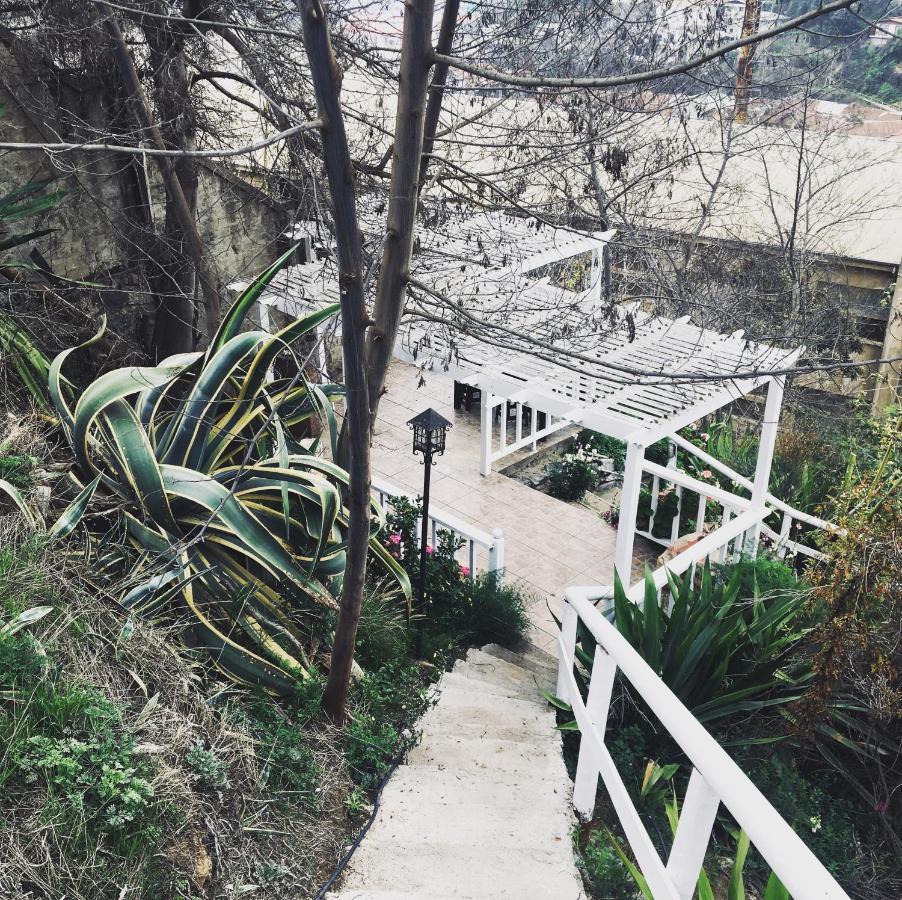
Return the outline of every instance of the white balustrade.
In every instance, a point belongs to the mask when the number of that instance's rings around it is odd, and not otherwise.
[[[429,513],[429,529],[432,547],[436,546],[439,531],[449,532],[453,536],[464,541],[462,551],[466,556],[471,579],[475,580],[480,564],[479,548],[483,549],[486,559],[486,572],[500,572],[504,567],[504,537],[501,528],[496,528],[491,534],[475,527],[455,515],[430,504]],[[372,479],[372,493],[383,507],[391,507],[391,497],[401,497],[414,502],[418,498],[417,494],[400,488],[380,479]],[[418,538],[422,531],[418,524],[416,531]]]
[[[675,456],[670,458],[667,467],[642,459],[642,477],[651,490],[651,513],[647,529],[636,528],[636,533],[665,547],[673,546],[682,533],[702,534],[709,502],[720,507],[722,524],[737,513],[752,508],[752,500],[724,490],[716,484],[700,480],[674,467]],[[802,555],[811,558],[824,558],[820,551],[791,539],[792,527],[799,522],[817,529],[839,534],[842,530],[827,521],[794,508],[767,492],[758,521],[743,539],[734,543],[730,550],[721,545],[719,561],[736,560],[744,553],[757,554],[760,537],[767,537],[778,557]],[[754,483],[675,433],[668,438],[676,446],[697,457],[709,468],[720,472],[739,486],[751,491]],[[669,534],[665,537],[653,534],[656,519],[660,517],[658,506],[660,490],[668,485],[672,486],[678,501],[678,509],[670,523]],[[783,513],[780,530],[776,531],[763,521],[775,511]],[[694,515],[694,527],[688,532],[684,527],[689,515]],[[685,501],[693,494],[698,498],[697,507]]]
[[[795,900],[829,900],[849,897],[745,774],[594,604],[611,596],[610,589],[568,588],[559,644],[558,696],[571,705],[582,736],[574,785],[574,806],[582,818],[589,819],[593,814],[599,776],[605,786],[630,848],[656,900],[691,900],[721,803],[727,809]],[[615,675],[619,670],[693,765],[674,840],[666,862],[662,860],[652,841],[605,744],[605,730]],[[584,700],[575,679],[577,627],[580,622],[597,643],[587,696]],[[756,515],[746,510],[729,523],[735,538],[743,534]],[[684,559],[678,566],[684,569],[691,563]]]

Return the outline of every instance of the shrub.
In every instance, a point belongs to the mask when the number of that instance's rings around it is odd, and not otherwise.
[[[741,571],[716,587],[707,563],[698,586],[689,571],[680,579],[670,575],[669,602],[659,600],[650,571],[646,571],[645,600],[641,607],[629,601],[618,577],[615,584],[614,617],[617,628],[678,697],[703,723],[711,723],[739,713],[790,702],[800,696],[807,671],[793,656],[809,629],[804,624],[807,597],[795,592],[765,598],[759,595],[744,603],[739,590]],[[591,658],[593,648],[586,648],[584,640],[583,652]]]
[[[395,595],[387,595],[377,590],[369,589],[364,593],[357,633],[357,659],[364,668],[378,668],[405,659],[410,648],[410,637],[405,614]]]
[[[774,756],[753,770],[752,779],[781,815],[795,830],[834,877],[848,887],[853,879],[861,861],[862,851],[855,824],[854,812],[850,804],[836,797],[834,791],[828,794],[821,785],[802,776],[798,771],[783,763]]]
[[[495,642],[510,645],[524,638],[529,626],[525,598],[518,588],[504,583],[499,573],[483,573],[474,581],[468,568],[460,563],[456,557],[464,543],[446,531],[439,531],[436,547],[428,547],[426,569],[427,585],[425,610],[415,612],[424,615],[424,651],[427,659],[460,644],[471,642],[480,643]],[[419,545],[416,526],[422,506],[405,498],[393,498],[388,520],[386,547],[408,572],[412,583],[417,586],[419,577]],[[371,610],[375,618],[384,618],[390,614],[384,610]],[[365,634],[362,639],[363,647],[372,646],[372,637]]]
[[[373,789],[381,782],[388,772],[395,754],[399,752],[400,737],[398,732],[390,723],[377,721],[375,717],[367,713],[354,717],[345,728],[346,757],[354,778],[364,789]]]
[[[525,598],[520,588],[504,583],[499,573],[488,572],[480,575],[474,585],[467,618],[469,625],[469,638],[477,644],[496,643],[510,647],[515,646],[525,638],[531,625]]]
[[[46,657],[41,653],[32,637],[27,634],[14,634],[10,635],[0,635],[0,688],[14,688],[24,686],[34,686],[45,672],[47,665]]]
[[[756,592],[762,596],[768,596],[775,593],[798,592],[803,588],[793,570],[780,560],[760,555],[755,558],[746,557],[732,564],[718,564],[714,566],[715,584],[723,583],[734,577],[738,578],[738,589],[740,598],[753,598]]]
[[[626,443],[618,439],[587,429],[581,429],[577,435],[575,441],[577,446],[584,446],[596,452],[599,456],[611,458],[616,472],[623,472],[626,453]]]
[[[568,501],[579,501],[584,497],[585,493],[598,485],[600,479],[599,464],[601,455],[593,449],[577,443],[573,452],[566,453],[561,460],[555,462],[550,465],[548,479],[549,493],[556,498]]]
[[[320,714],[320,702],[323,682],[318,677],[298,683],[285,704],[279,706],[268,696],[260,695],[246,712],[239,711],[239,716],[255,739],[262,780],[271,789],[293,794],[289,802],[298,802],[311,809],[318,808],[321,774],[311,747],[312,733],[311,725]]]
[[[814,677],[799,711],[800,729],[815,741],[829,764],[837,770],[842,780],[854,787],[859,795],[873,798],[872,811],[899,857],[902,852],[902,795],[897,787],[902,783],[902,761],[897,749],[902,745],[902,643],[902,503],[902,416],[883,423],[882,452],[873,471],[849,483],[839,495],[837,524],[846,530],[839,534],[823,536],[821,547],[827,558],[813,562],[805,573],[812,583],[812,610],[820,619],[812,640],[816,648],[813,663]],[[824,747],[824,714],[839,707],[831,722],[845,740],[838,747]]]
[[[637,893],[628,870],[620,857],[610,844],[610,840],[605,833],[596,830],[590,837],[580,852],[580,856],[592,896],[598,900],[632,900]]]
[[[1,454],[0,459],[0,477],[19,488],[25,487],[29,481],[29,475],[37,463],[36,457],[19,454]]]

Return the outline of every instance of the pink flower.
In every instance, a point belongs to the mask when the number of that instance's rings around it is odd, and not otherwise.
[[[427,545],[426,547],[426,551],[427,555],[431,555],[435,552],[434,551],[433,547],[431,545]]]
[[[461,564],[460,568],[460,572],[462,576],[467,577],[471,575],[471,571],[469,567]]]
[[[710,469],[706,469],[700,472],[700,477],[704,479],[710,479],[714,476]]]
[[[401,535],[398,533],[394,533],[390,535],[389,540],[391,543],[397,545],[401,543]]]

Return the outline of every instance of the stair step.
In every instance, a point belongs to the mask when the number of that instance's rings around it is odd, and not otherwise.
[[[406,844],[391,840],[373,840],[368,836],[351,862],[352,871],[348,878],[349,886],[360,884],[367,889],[396,889],[401,884],[412,897],[428,897],[439,886],[454,885],[453,897],[507,900],[577,900],[584,896],[573,861],[572,849],[568,839],[546,849],[527,848],[464,847],[442,844]]]
[[[530,644],[526,645],[527,649],[517,652],[497,644],[488,644],[481,648],[482,652],[527,669],[538,675],[556,678],[558,667],[558,661],[553,655]]]
[[[407,892],[395,890],[372,890],[365,888],[349,888],[336,893],[332,892],[325,895],[325,900],[462,900],[461,895],[453,894],[418,893],[414,894]]]
[[[466,777],[461,773],[443,766],[424,764],[399,768],[383,790],[382,804],[396,801],[480,803],[503,806],[509,804],[512,798],[527,798],[530,805],[559,809],[565,816],[570,816],[572,789],[569,782],[530,772],[495,772],[490,782]]]
[[[452,671],[442,676],[440,690],[444,690],[454,687],[462,691],[470,691],[478,693],[485,693],[504,698],[519,699],[535,702],[541,701],[541,695],[535,682],[516,684],[482,670],[469,668],[467,664],[457,664]]]
[[[535,699],[526,699],[518,697],[503,698],[501,703],[498,696],[487,693],[476,680],[456,677],[448,680],[447,685],[441,690],[439,702],[430,709],[427,715],[430,719],[434,718],[435,711],[440,708],[442,717],[446,716],[450,719],[459,719],[467,717],[476,710],[482,710],[497,714],[499,723],[514,722],[526,719],[543,719],[550,723],[550,729],[554,728],[555,718],[553,710],[540,695]],[[426,718],[422,721],[425,728]]]
[[[425,733],[421,742],[409,752],[407,764],[411,768],[421,765],[443,767],[468,778],[494,779],[496,773],[519,774],[530,774],[540,778],[567,777],[559,744],[544,745],[498,740],[490,738],[465,738]]]

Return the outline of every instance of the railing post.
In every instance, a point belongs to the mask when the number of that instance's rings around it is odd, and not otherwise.
[[[572,668],[574,663],[578,617],[576,610],[565,599],[565,603],[562,617],[561,638],[562,645],[560,649],[559,666],[556,690],[556,696],[560,699],[568,702],[570,694],[569,682],[571,673],[567,670]]]
[[[710,839],[720,802],[719,798],[698,770],[693,767],[676,833],[666,868],[668,873],[682,900],[689,900],[693,897]]]
[[[627,448],[621,494],[620,513],[617,531],[615,553],[615,567],[624,586],[631,584],[631,572],[637,512],[642,480],[643,462],[645,446],[629,440]]]
[[[502,529],[497,527],[493,532],[493,539],[492,544],[489,550],[489,557],[488,568],[489,572],[498,572],[504,569],[505,542]]]
[[[779,536],[780,543],[777,552],[779,558],[784,559],[788,550],[787,541],[790,537],[792,524],[793,520],[789,513],[784,513]]]
[[[480,422],[480,440],[481,450],[480,471],[483,476],[489,475],[491,471],[491,459],[493,439],[493,419],[494,399],[492,394],[484,387],[481,392]]]
[[[586,714],[597,732],[599,739],[603,741],[611,697],[617,668],[615,662],[600,645],[596,645],[590,684],[586,707]],[[586,728],[581,739],[574,785],[573,803],[578,815],[585,821],[590,820],[593,814],[601,763],[598,757],[598,750],[588,738],[589,728]]]

